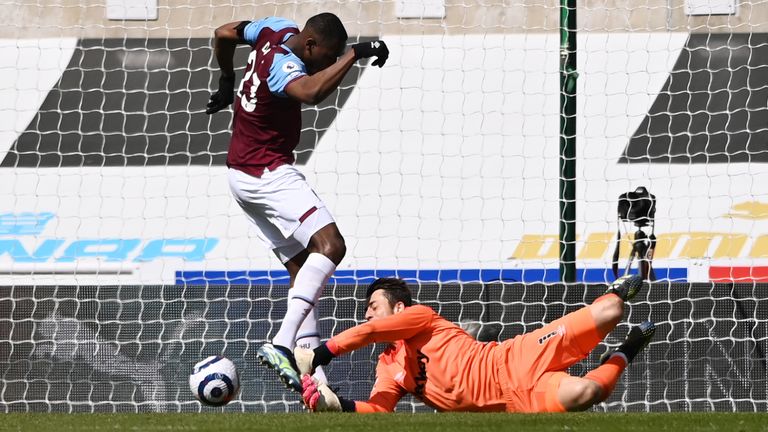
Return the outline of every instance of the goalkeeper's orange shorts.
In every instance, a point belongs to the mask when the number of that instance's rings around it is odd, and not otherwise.
[[[501,387],[507,401],[507,412],[565,412],[557,397],[559,385],[563,378],[569,376],[564,370],[585,358],[602,339],[589,309],[584,307],[550,323],[541,328],[506,341],[500,344],[497,351],[497,362]]]

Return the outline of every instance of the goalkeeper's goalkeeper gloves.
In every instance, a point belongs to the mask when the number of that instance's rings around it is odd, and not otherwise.
[[[377,57],[377,59],[371,63],[374,66],[382,67],[385,63],[389,55],[389,51],[384,41],[380,40],[365,42],[354,44],[353,43],[352,48],[355,54],[355,59],[358,60],[364,58]]]
[[[329,350],[326,344],[322,344],[313,350],[297,347],[294,351],[294,356],[298,369],[300,375],[308,374],[312,375],[318,366],[323,366],[329,364],[331,360],[336,356]]]
[[[206,108],[206,114],[213,114],[230,105],[234,100],[234,92],[235,76],[226,76],[222,74],[219,80],[219,90],[211,96]]]
[[[310,375],[306,374],[302,378],[303,389],[302,396],[305,405],[311,412],[342,412],[342,405],[339,397],[324,383],[313,379]]]

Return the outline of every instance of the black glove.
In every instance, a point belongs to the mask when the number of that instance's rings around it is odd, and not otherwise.
[[[389,51],[384,41],[380,40],[373,41],[354,44],[353,43],[352,48],[355,54],[355,59],[358,60],[364,58],[377,57],[377,59],[371,63],[372,65],[382,67],[385,63],[389,55]]]
[[[211,95],[209,103],[207,105],[206,114],[213,114],[230,105],[234,100],[234,91],[235,75],[229,76],[229,77],[222,75],[219,80],[219,88],[217,92]]]

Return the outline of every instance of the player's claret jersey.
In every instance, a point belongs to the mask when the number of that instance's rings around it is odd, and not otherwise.
[[[294,160],[293,152],[299,141],[301,126],[301,103],[288,97],[284,90],[290,83],[306,75],[305,64],[282,43],[300,30],[293,21],[283,18],[271,17],[249,23],[245,28],[243,34],[245,41],[252,46],[242,80],[236,94],[234,104],[233,130],[227,160],[228,166],[258,177],[266,170],[271,170],[285,164],[292,164]]]
[[[356,410],[360,412],[393,411],[399,399],[407,393],[412,394],[429,406],[441,411],[505,411],[506,402],[498,380],[498,361],[495,342],[486,343],[478,342],[459,327],[443,318],[428,307],[419,305],[409,307],[397,314],[357,326],[339,334],[328,341],[327,346],[336,356],[375,342],[395,342],[380,355],[376,371],[376,380],[368,402],[356,402]]]

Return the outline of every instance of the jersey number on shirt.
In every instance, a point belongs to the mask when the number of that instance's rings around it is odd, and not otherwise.
[[[241,82],[237,93],[241,100],[241,107],[248,112],[253,112],[255,109],[257,101],[256,94],[260,82],[258,75],[255,71],[256,67],[255,63],[257,51],[253,49],[250,53],[247,61],[246,74]],[[243,89],[245,82],[252,79],[250,90],[248,95],[243,94]],[[261,49],[262,53],[265,54],[271,49],[270,43],[268,41]]]

